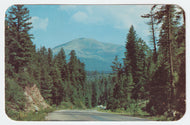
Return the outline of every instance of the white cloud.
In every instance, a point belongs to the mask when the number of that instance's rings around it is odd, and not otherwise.
[[[143,24],[144,19],[140,16],[149,12],[152,5],[73,5],[61,5],[60,7],[59,5],[59,10],[62,10],[67,12],[71,14],[71,18],[75,21],[85,23],[87,24],[92,23],[100,24],[101,23],[112,25],[112,27],[119,29],[128,29],[131,25],[138,26]]]
[[[84,11],[79,11],[77,12],[72,15],[72,19],[75,21],[82,23],[89,24],[95,24],[99,23],[103,21],[103,18],[101,16],[97,15],[94,15],[96,14],[88,11],[82,12]]]
[[[149,12],[149,8],[152,6],[149,5],[121,5],[119,6],[109,7],[108,10],[107,10],[111,18],[112,16],[113,20],[114,26],[116,28],[123,29],[127,29],[132,25],[136,26],[140,24],[142,24],[144,19],[140,17],[142,16],[141,15],[145,14]]]
[[[35,30],[39,29],[40,30],[46,30],[48,25],[48,18],[42,18],[35,16],[31,18],[32,26],[33,24],[33,29]]]
[[[84,22],[88,19],[88,15],[84,12],[79,11],[75,13],[72,17],[75,21],[80,22]]]

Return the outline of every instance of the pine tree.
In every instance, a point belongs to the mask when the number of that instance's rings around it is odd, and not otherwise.
[[[185,59],[186,61],[185,54],[185,50],[186,52],[185,45],[185,27],[186,27],[185,22],[185,16],[184,11],[180,8],[178,8],[182,10],[178,13],[177,18],[178,20],[181,16],[183,18],[183,22],[182,26],[180,26],[178,31],[176,40],[177,44],[177,47],[175,53],[176,53],[174,63],[177,76],[174,77],[178,77],[178,79],[174,81],[176,81],[176,96],[175,101],[176,99],[175,107],[175,111],[176,109],[179,113],[180,114],[176,116],[176,120],[180,118],[184,115],[186,108],[185,109],[186,103],[186,96],[185,92],[186,84],[186,73],[185,66],[186,68]]]
[[[51,67],[47,64],[49,64],[48,59],[48,52],[46,48],[45,47],[41,47],[39,51],[38,57],[38,61],[39,65],[38,64],[40,71],[40,80],[39,82],[40,86],[40,90],[42,95],[47,102],[51,103],[52,91],[53,84],[51,83],[53,82],[51,77],[50,75],[50,71]]]
[[[20,69],[26,66],[32,59],[33,54],[35,51],[34,47],[31,40],[32,36],[32,34],[29,34],[29,30],[33,27],[31,25],[32,23],[28,21],[32,18],[29,15],[29,10],[22,5],[16,5],[11,7],[8,13],[7,21],[8,27],[10,33],[10,37],[6,35],[6,42],[8,42],[10,58],[9,56],[9,63],[14,67],[15,71],[16,72],[18,73]]]
[[[139,80],[137,72],[138,72],[138,68],[137,63],[138,65],[137,61],[138,63],[137,54],[138,54],[137,51],[138,47],[137,49],[137,42],[136,31],[135,31],[133,26],[132,25],[127,36],[126,51],[126,55],[124,56],[126,56],[124,60],[125,70],[127,76],[128,76],[130,72],[131,74],[133,79],[134,87],[132,91],[132,95],[131,97],[136,100],[139,98],[139,93],[138,95],[140,87],[138,83],[139,83]]]
[[[113,63],[112,61],[113,65],[111,65],[112,70],[114,74],[118,74],[120,72],[121,68],[121,64],[118,59],[118,56],[115,56]]]
[[[64,50],[63,51],[63,47],[57,55],[56,55],[54,59],[56,64],[57,64],[60,74],[61,72],[60,76],[61,74],[62,84],[64,86],[62,86],[64,90],[63,91],[63,95],[64,101],[66,101],[68,97],[67,94],[68,96],[67,90],[67,86],[69,78],[68,79],[69,74],[68,76],[68,70],[66,60],[66,56]]]
[[[175,5],[163,5],[157,13],[156,20],[157,18],[157,24],[162,23],[162,29],[160,33],[159,45],[160,47],[159,49],[161,50],[162,48],[162,53],[166,61],[161,63],[167,63],[167,64],[169,67],[169,71],[170,81],[169,79],[170,85],[170,92],[169,97],[170,95],[169,101],[170,99],[170,104],[169,110],[172,110],[173,108],[172,102],[173,104],[174,102],[175,87],[174,78],[174,54],[175,44],[176,44],[174,40],[176,32],[176,27],[178,22],[175,21]]]
[[[140,99],[144,99],[145,97],[145,92],[144,87],[146,83],[146,79],[148,78],[147,67],[147,54],[149,50],[149,48],[144,41],[140,38],[139,38],[137,42],[137,67],[138,67],[137,74],[136,74],[139,80],[138,85],[139,88],[138,92],[139,90],[138,94],[139,92],[138,96],[139,96],[138,98]],[[154,59],[154,54],[153,57]]]
[[[49,103],[51,103],[52,93],[52,88],[53,86],[52,81],[53,83],[51,76],[50,76],[48,71],[47,68],[42,68],[41,71],[41,76],[39,77],[41,77],[40,81],[41,79],[40,84],[40,91],[45,100]]]
[[[169,82],[168,70],[164,64],[162,66],[158,67],[158,68],[155,73],[152,79],[152,81],[150,81],[150,85],[151,84],[149,89],[150,93],[150,98],[149,102],[146,107],[146,110],[152,115],[162,115],[166,112],[167,112],[170,107],[169,106],[169,101],[168,88]]]
[[[64,51],[62,47],[60,51],[58,54],[58,55],[55,56],[55,60],[61,73],[61,75],[62,81],[66,81],[67,79],[67,69],[66,56]]]
[[[14,75],[13,67],[14,68],[9,62],[11,61],[9,61],[10,59],[10,51],[11,47],[10,49],[10,44],[12,40],[11,39],[11,34],[10,29],[8,23],[7,15],[6,14],[5,21],[5,75],[10,76],[8,77],[13,77]]]
[[[70,59],[68,63],[68,68],[69,78],[70,76],[69,81],[70,81],[73,92],[71,93],[73,93],[72,97],[72,101],[75,101],[80,99],[83,103],[85,100],[84,94],[85,96],[84,88],[86,87],[84,87],[86,79],[86,76],[85,67],[84,63],[80,62],[80,60],[78,59],[74,50],[73,49],[70,53]],[[77,101],[76,103],[78,103]]]
[[[155,4],[151,9],[150,13],[148,14],[146,14],[140,17],[146,18],[150,18],[150,20],[147,24],[151,26],[152,40],[154,46],[153,53],[153,60],[155,64],[157,60],[157,46],[156,48],[157,45],[155,33],[155,23],[156,25],[155,19],[155,15],[157,15],[153,12],[156,6]]]
[[[48,49],[48,60],[47,58],[48,62],[48,66],[51,67],[53,62],[53,53],[51,49],[49,47]]]
[[[75,84],[76,80],[77,70],[77,58],[76,54],[74,50],[73,49],[70,53],[70,60],[68,64],[68,66],[70,77],[70,81],[73,83],[71,84]]]
[[[97,87],[95,83],[92,83],[92,98],[91,96],[92,101],[91,99],[92,107],[98,106],[97,105],[98,101],[97,100]]]
[[[63,98],[63,92],[64,90],[61,78],[61,74],[58,68],[57,64],[54,64],[54,66],[51,70],[50,75],[52,79],[52,84],[53,84],[51,92],[52,95],[51,100],[52,100],[52,104],[54,104],[58,105],[62,102]]]
[[[136,57],[137,58],[136,43],[137,39],[136,37],[136,33],[133,26],[131,26],[129,32],[127,36],[126,51],[124,62],[126,75],[128,73],[126,72],[131,72],[133,76],[134,78],[135,76],[135,74],[137,70],[137,61]],[[137,79],[134,79],[135,82],[137,82]]]
[[[161,6],[155,6],[157,11],[154,14],[154,18],[157,24],[161,24],[161,28],[159,38],[158,47],[159,45],[158,54],[158,59],[157,66],[153,66],[155,67],[155,72],[151,73],[154,75],[150,78],[148,85],[147,83],[146,89],[149,93],[149,102],[146,107],[147,110],[150,114],[155,115],[159,115],[157,114],[163,115],[164,113],[168,116],[173,116],[174,118],[172,119],[180,119],[179,114],[180,114],[181,117],[184,113],[185,109],[185,76],[185,69],[184,71],[185,63],[185,34],[184,30],[185,24],[185,20],[183,25],[179,26],[180,24],[178,20],[181,18],[185,19],[183,10],[178,12],[176,12],[177,5],[163,5]],[[172,113],[175,109],[176,110],[180,112],[178,115],[174,117]],[[159,91],[163,91],[160,94]],[[157,100],[161,100],[158,103]],[[181,107],[183,108],[178,108]]]

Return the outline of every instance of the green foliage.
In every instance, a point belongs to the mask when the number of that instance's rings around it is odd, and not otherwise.
[[[121,64],[118,59],[118,56],[115,56],[115,58],[113,62],[112,61],[113,65],[111,66],[113,73],[119,74],[117,73],[121,74],[118,72],[121,72],[122,68],[121,69]]]
[[[76,99],[74,103],[76,108],[81,109],[86,109],[86,107],[83,101],[84,100],[78,99]]]
[[[17,82],[12,79],[7,78],[5,82],[5,95],[6,105],[7,107],[9,106],[15,110],[24,110],[25,102],[25,98],[23,90],[17,83]],[[7,114],[10,115],[11,115],[8,108],[7,109],[6,107]]]
[[[17,112],[12,110],[8,110],[9,114],[12,114],[9,116],[11,116],[10,118],[14,120],[25,121],[42,121],[47,120],[44,118],[48,115],[47,114],[55,110],[55,108],[48,108],[46,109],[41,110],[38,112],[24,112],[20,111],[22,112]]]
[[[180,112],[180,116],[177,119],[181,118],[185,113],[186,107],[185,109],[186,102],[185,104],[186,97],[185,92],[186,84],[185,86],[186,80],[186,72],[185,65],[186,67],[185,60],[186,60],[185,57],[185,28],[186,27],[182,26],[179,31],[178,34],[178,36],[176,40],[178,43],[178,49],[176,51],[177,55],[176,53],[176,58],[175,62],[177,63],[176,66],[178,66],[177,69],[177,74],[175,74],[179,77],[178,78],[175,83],[176,85],[176,101],[177,99],[175,106],[176,104],[175,109]]]
[[[133,84],[133,88],[131,92],[131,98],[136,100],[138,99],[142,99],[144,95],[143,94],[143,85],[147,76],[146,69],[146,54],[148,50],[148,47],[145,42],[141,39],[137,39],[136,35],[136,31],[135,31],[133,26],[132,25],[127,36],[126,51],[126,56],[124,59],[124,64],[126,76],[130,76],[130,73],[132,78],[129,79],[131,79]]]
[[[9,117],[18,120],[42,120],[45,114],[51,110],[41,111],[37,114],[33,113],[24,113],[23,111],[25,107],[25,98],[23,90],[26,86],[37,84],[43,97],[49,104],[58,106],[60,108],[80,108],[82,109],[94,107],[98,105],[106,105],[106,108],[112,111],[125,113],[131,115],[151,115],[157,117],[161,120],[165,119],[176,120],[183,116],[185,112],[185,102],[186,98],[185,91],[186,74],[185,69],[185,23],[180,25],[180,23],[176,20],[183,16],[184,18],[184,11],[176,12],[176,5],[161,5],[158,9],[157,6],[153,6],[149,15],[144,15],[148,18],[151,17],[152,34],[154,44],[154,48],[152,51],[141,38],[138,38],[135,30],[132,25],[127,36],[125,57],[123,60],[123,66],[119,61],[118,57],[116,56],[111,67],[114,71],[110,74],[94,72],[85,72],[85,64],[80,61],[77,57],[75,50],[70,51],[70,59],[67,63],[65,53],[62,48],[57,55],[53,56],[51,48],[42,47],[36,51],[34,46],[31,40],[33,35],[28,33],[32,27],[30,21],[29,10],[22,5],[16,5],[11,7],[6,15],[5,24],[5,90],[6,112]],[[160,26],[161,23],[158,45],[157,47],[156,44],[154,30],[154,26]],[[177,112],[175,116],[171,112]]]
[[[19,118],[19,112],[11,109],[9,105],[8,106],[9,101],[8,104],[6,101],[6,105],[5,109],[7,116],[13,120],[18,120]]]
[[[115,84],[114,85],[112,93],[109,96],[107,103],[107,109],[111,109],[113,111],[118,111],[118,109],[121,111],[125,110],[127,112],[131,114],[138,114],[141,112],[145,111],[151,115],[158,117],[158,115],[163,117],[158,118],[160,119],[169,120],[167,119],[174,120],[178,119],[184,114],[185,110],[185,25],[179,26],[179,21],[178,23],[177,18],[181,16],[185,17],[183,12],[177,13],[175,12],[176,6],[174,5],[164,5],[159,7],[158,7],[156,11],[152,11],[158,6],[153,6],[151,10],[151,14],[146,15],[145,19],[151,17],[151,21],[153,28],[152,30],[153,34],[154,50],[150,50],[143,40],[137,37],[136,33],[132,25],[127,36],[126,50],[125,55],[124,62],[124,66],[118,67],[117,57],[113,62],[112,68],[114,73],[113,74],[112,79]],[[154,30],[154,26],[161,23],[162,23],[159,37],[158,46],[158,52],[156,49],[156,44]],[[144,106],[139,108],[139,101],[144,101],[147,103]]]
[[[126,74],[129,72],[131,72],[133,77],[134,83],[137,83],[138,81],[137,76],[136,78],[137,64],[137,49],[136,51],[137,47],[136,42],[137,42],[136,33],[136,31],[135,31],[133,26],[131,26],[129,32],[127,36],[126,51],[126,53],[124,61],[125,70]]]
[[[7,35],[5,37],[6,44],[6,48],[9,48],[9,55],[6,55],[10,57],[7,57],[9,61],[8,61],[14,68],[15,72],[19,73],[19,70],[25,66],[30,62],[32,57],[35,50],[33,44],[31,40],[32,36],[32,34],[29,34],[29,31],[32,27],[30,22],[28,21],[32,18],[29,15],[29,10],[22,5],[16,5],[11,7],[7,16],[6,21],[7,26],[6,31]]]
[[[58,67],[61,74],[62,81],[66,81],[68,76],[67,75],[68,73],[67,68],[66,57],[65,53],[63,49],[61,49],[59,53],[57,53],[59,54],[55,56],[55,59],[54,59]]]
[[[31,86],[36,83],[40,91],[46,102],[52,105],[60,105],[62,101],[70,101],[79,108],[85,108],[85,96],[88,100],[87,106],[91,108],[91,96],[89,91],[85,92],[84,90],[90,90],[86,85],[86,76],[85,67],[84,63],[80,62],[77,58],[75,51],[71,51],[71,55],[70,60],[67,64],[66,60],[66,56],[63,48],[57,55],[53,56],[51,48],[46,49],[45,47],[42,47],[36,51],[34,46],[31,40],[33,35],[29,33],[30,29],[32,28],[28,9],[21,5],[15,5],[10,8],[7,13],[5,21],[5,61],[6,91],[6,111],[9,116],[14,119],[21,120],[27,120],[31,119],[30,116],[35,120],[41,119],[41,115],[36,115],[32,113],[24,114],[24,117],[16,117],[19,113],[21,111],[25,109],[25,97],[23,91],[26,86]]]
[[[92,83],[92,99],[91,97],[92,107],[98,106],[97,105],[97,101],[98,103],[97,98],[97,87],[95,83]]]
[[[31,85],[36,84],[36,82],[34,78],[32,77],[31,76],[28,72],[23,72],[18,74],[17,82],[20,86],[24,88],[26,86],[33,86]]]
[[[163,65],[157,69],[152,79],[149,84],[150,84],[149,87],[150,85],[149,91],[148,89],[150,95],[149,102],[146,107],[146,111],[147,111],[152,115],[162,115],[170,108],[168,102],[170,100],[168,91],[170,86],[169,85],[169,79],[168,70],[166,66],[167,65]]]
[[[154,10],[156,6],[157,5],[152,6],[152,9],[151,7],[150,13],[146,14],[140,17],[146,18],[150,18],[150,20],[147,24],[151,26],[151,30],[150,30],[152,34],[152,38],[151,36],[152,41],[150,42],[153,42],[154,46],[153,53],[153,58],[152,59],[154,62],[155,64],[157,61],[157,46],[156,35],[155,37],[156,33],[156,32],[155,28],[156,30],[155,25],[156,23],[154,18],[156,15],[156,13],[154,13]]]
[[[184,16],[184,13],[177,13],[176,10],[177,6],[173,5],[164,5],[159,7],[155,13],[155,17],[154,18],[156,22],[157,20],[157,24],[162,23],[160,32],[158,46],[159,44],[158,55],[158,60],[156,64],[151,64],[150,71],[153,67],[151,78],[146,86],[146,90],[148,91],[149,95],[149,102],[146,107],[146,111],[150,113],[152,115],[165,115],[168,117],[174,117],[171,119],[175,120],[178,119],[184,115],[185,109],[185,67],[185,34],[184,30],[185,28],[185,24],[182,24],[182,26],[179,26],[179,21],[175,18],[182,16]],[[178,112],[176,115],[172,114],[172,112]],[[181,81],[179,80],[182,79]]]
[[[59,70],[58,69],[55,64],[54,69],[53,67],[51,73],[50,71],[50,75],[52,78],[52,82],[53,84],[51,93],[52,95],[51,100],[52,98],[52,103],[58,105],[60,104],[63,98],[63,89],[62,82]]]

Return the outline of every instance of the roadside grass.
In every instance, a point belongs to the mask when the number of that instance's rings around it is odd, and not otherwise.
[[[13,110],[9,108],[6,109],[7,116],[11,119],[17,121],[44,121],[47,119],[45,118],[48,114],[49,113],[57,110],[70,109],[82,109],[81,106],[83,106],[79,104],[76,106],[69,102],[62,102],[59,106],[54,105],[53,104],[50,108],[42,109],[37,112],[32,111],[28,112],[20,111]]]
[[[109,113],[123,115],[136,117],[148,119],[154,121],[172,121],[172,117],[168,117],[163,115],[152,116],[150,115],[146,112],[142,111],[143,110],[133,113],[135,112],[131,112],[126,110],[121,109],[117,109],[114,111],[109,110],[97,109],[99,111]]]
[[[143,118],[155,121],[173,121],[173,117],[168,117],[164,115],[151,116],[150,114],[142,110],[146,105],[146,101],[145,103],[143,102],[144,103],[139,103],[140,105],[131,104],[126,110],[124,108],[112,110],[108,110],[108,109],[106,110],[98,108],[96,109],[99,111],[103,112],[116,114],[130,116],[136,117]]]
[[[76,104],[74,105],[70,102],[63,102],[57,107],[55,108],[58,110],[71,109],[83,109],[83,110],[87,109],[85,105],[80,101],[76,102]]]
[[[69,110],[76,109],[83,110],[88,109],[81,103],[76,104],[78,105],[74,105],[70,102],[63,102],[58,106],[56,106],[54,105],[49,108],[44,109],[37,112],[19,112],[11,110],[8,110],[9,114],[8,116],[13,120],[20,121],[44,121],[46,120],[45,116],[46,117],[48,113],[58,110],[71,109]],[[137,107],[134,111],[134,107],[128,108],[127,110],[121,109],[117,109],[113,111],[111,110],[106,110],[102,109],[95,107],[97,108],[90,108],[91,110],[93,109],[102,112],[110,113],[115,114],[130,116],[143,118],[155,121],[172,121],[172,119],[171,117],[169,118],[165,116],[151,116],[146,112],[141,109],[143,107]]]
[[[25,112],[20,113],[20,119],[18,120],[25,121],[45,121],[45,116],[46,118],[47,114],[55,110],[55,107],[50,107],[52,108],[48,108],[38,111],[40,112],[35,112],[23,113]]]
[[[59,106],[53,105],[49,108],[43,109],[37,112],[22,112],[10,111],[9,109],[9,114],[13,115],[10,117],[12,120],[21,121],[45,121],[46,119],[46,115],[47,117],[48,113],[58,110],[71,109],[86,109],[86,107],[81,103],[80,102],[76,105],[74,105],[70,102],[62,102]]]
[[[51,112],[55,110],[55,107],[53,107],[49,108],[43,109],[37,112],[34,112],[30,111],[32,112],[28,112],[18,111],[20,112],[16,111],[9,111],[9,113],[8,117],[13,120],[18,121],[45,121],[45,118],[49,112]]]

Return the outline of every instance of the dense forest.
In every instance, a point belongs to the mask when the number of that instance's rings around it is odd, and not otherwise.
[[[84,70],[84,64],[78,59],[74,50],[70,52],[70,60],[66,63],[66,56],[63,48],[57,55],[53,56],[52,50],[50,48],[46,49],[47,48],[43,47],[38,50],[36,50],[32,42],[33,35],[28,33],[32,26],[31,22],[29,22],[30,18],[28,9],[21,5],[11,7],[10,12],[6,15],[5,26],[5,33],[6,39],[5,44],[6,48],[5,57],[5,74],[6,79],[5,83],[6,101],[6,109],[9,116],[10,107],[17,110],[24,110],[25,100],[23,90],[25,86],[31,86],[34,84],[36,84],[45,100],[51,105],[58,105],[64,101],[68,101],[74,104],[79,106],[83,106],[85,99],[86,79],[86,73]]]
[[[132,25],[129,30],[126,37],[126,47],[125,57],[121,63],[116,55],[112,63],[112,73],[102,73],[85,71],[85,64],[80,61],[77,57],[74,49],[69,53],[70,59],[66,61],[66,55],[63,49],[56,55],[53,55],[52,50],[49,48],[42,47],[37,50],[31,39],[35,37],[30,32],[32,25],[29,10],[22,5],[16,5],[11,7],[6,14],[5,23],[5,94],[6,112],[11,118],[12,110],[24,111],[25,105],[24,87],[36,84],[45,100],[48,104],[57,106],[63,104],[63,102],[69,102],[75,105],[79,108],[90,108],[95,107],[98,105],[105,105],[107,110],[115,111],[119,109],[125,111],[132,112],[137,115],[139,111],[147,112],[150,116],[162,115],[170,117],[174,120],[181,118],[185,112],[185,81],[186,72],[185,74],[185,18],[184,11],[176,5],[156,5],[152,6],[150,13],[142,15],[142,18],[146,18],[150,21],[144,25],[149,25],[151,34],[150,42],[146,42],[136,35],[135,27]]]

